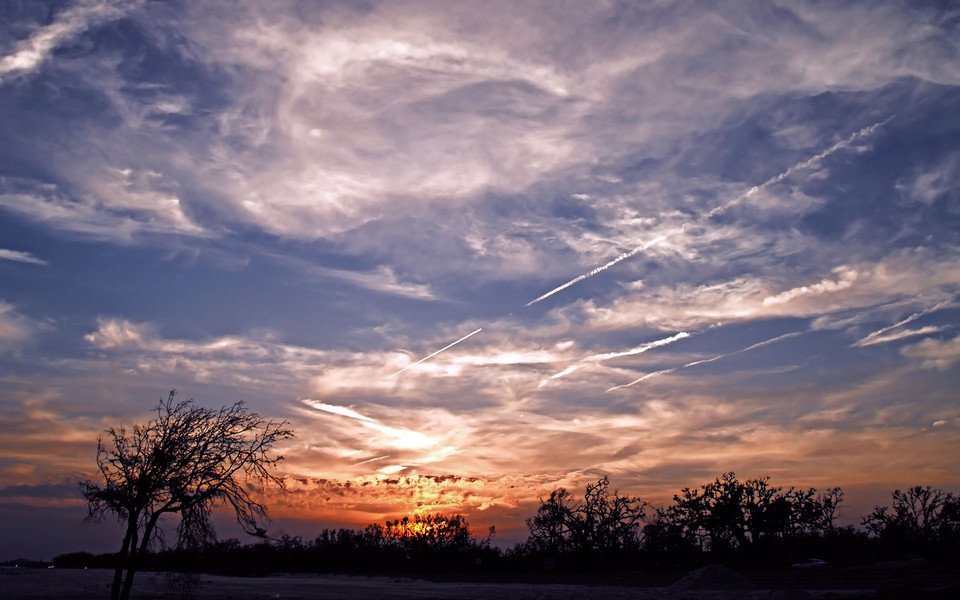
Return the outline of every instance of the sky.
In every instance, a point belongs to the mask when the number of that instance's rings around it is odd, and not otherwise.
[[[495,524],[501,543],[525,539],[524,521],[557,486],[577,490],[607,474],[613,488],[663,506],[684,486],[698,486],[729,470],[785,487],[845,488],[844,518],[853,524],[898,487],[923,484],[960,492],[960,9],[950,1],[850,1],[424,2],[11,0],[0,7],[0,559],[116,549],[121,539],[114,523],[86,524],[77,480],[95,477],[96,437],[109,426],[142,422],[170,389],[211,408],[243,400],[260,415],[289,421],[297,437],[279,448],[287,491],[270,493],[271,535],[315,536],[323,527],[353,527],[413,513],[462,512],[480,533]],[[243,536],[225,519],[220,537]]]

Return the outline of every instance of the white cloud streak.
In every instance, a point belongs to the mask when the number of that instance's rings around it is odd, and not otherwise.
[[[17,349],[26,340],[31,336],[35,328],[34,322],[20,314],[13,305],[0,300],[0,352],[5,352]]]
[[[960,335],[948,340],[927,339],[918,343],[904,347],[900,352],[903,356],[920,361],[920,366],[926,369],[947,370],[960,361]]]
[[[14,52],[0,59],[0,84],[13,77],[28,74],[36,70],[47,60],[58,45],[78,35],[91,27],[103,22],[119,18],[138,7],[142,3],[136,0],[107,1],[103,0],[79,0],[59,14],[50,25],[41,28],[17,44]]]
[[[45,260],[38,258],[27,252],[18,251],[0,248],[0,260],[6,260],[31,264],[42,265],[48,265],[49,263]]]

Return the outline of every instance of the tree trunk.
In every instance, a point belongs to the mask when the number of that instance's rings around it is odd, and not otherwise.
[[[135,518],[131,516],[119,556],[114,575],[113,583],[111,589],[111,600],[119,600],[120,596],[122,578],[124,570],[128,563],[129,559],[130,544],[135,533],[136,527]]]
[[[118,600],[128,600],[132,584],[133,578],[136,572],[136,564],[140,554],[137,547],[138,537],[136,529],[136,524],[134,524],[126,568],[126,572],[123,585]]]
[[[119,600],[128,600],[132,589],[132,585],[137,568],[136,560],[145,554],[148,548],[152,533],[160,516],[160,513],[154,513],[147,524],[139,548],[137,546],[137,536],[135,530],[131,546],[131,560],[129,561],[121,595]]]

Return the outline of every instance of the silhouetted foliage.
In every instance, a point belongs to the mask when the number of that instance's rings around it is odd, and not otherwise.
[[[177,401],[172,390],[167,399],[160,401],[156,409],[156,417],[144,425],[136,424],[130,432],[123,427],[109,429],[98,441],[97,460],[102,482],[82,482],[81,487],[89,508],[89,519],[98,520],[108,512],[113,512],[126,528],[116,566],[111,600],[127,600],[141,558],[161,531],[157,526],[161,516],[179,513],[178,548],[198,548],[212,538],[211,510],[220,504],[232,508],[240,525],[250,533],[263,532],[260,526],[267,518],[266,508],[254,499],[252,492],[258,485],[275,484],[283,488],[283,483],[269,472],[282,457],[269,454],[274,444],[293,435],[284,422],[270,421],[248,411],[242,401],[215,411],[195,405],[192,400]]]
[[[371,526],[367,528],[368,534],[380,536],[403,551],[405,555],[419,560],[426,559],[438,559],[445,555],[455,555],[469,550],[479,543],[472,537],[467,521],[462,515],[446,516],[438,514],[434,515],[407,517],[388,522],[383,526]],[[496,530],[492,526],[487,539],[482,544],[488,545]]]
[[[167,570],[173,565],[187,562],[200,570],[226,574],[263,575],[278,572],[355,572],[359,573],[413,571],[473,570],[479,565],[492,565],[500,556],[499,550],[491,547],[492,528],[486,539],[472,536],[466,519],[461,515],[439,515],[414,516],[369,526],[362,529],[325,529],[312,541],[304,541],[301,537],[284,535],[278,539],[262,541],[256,544],[242,545],[235,539],[209,543],[200,550],[175,549],[150,555],[148,563],[152,569]]]
[[[716,558],[725,558],[758,552],[784,551],[794,541],[803,536],[821,535],[834,529],[843,496],[842,490],[838,487],[819,494],[816,489],[803,490],[792,488],[786,490],[770,485],[768,477],[740,482],[731,471],[715,480],[696,489],[684,488],[680,494],[674,496],[674,505],[658,514],[657,529],[652,531],[671,544],[678,545],[681,537],[704,552],[709,552]]]
[[[575,554],[582,563],[591,557],[608,558],[638,552],[640,548],[642,524],[648,504],[638,497],[620,496],[616,490],[611,497],[609,491],[609,479],[605,476],[595,484],[587,484],[582,502],[574,502],[568,491],[562,488],[553,491],[547,500],[540,499],[541,504],[535,516],[527,521],[530,536],[527,543],[529,551],[543,555],[558,554]]]
[[[877,506],[871,514],[864,517],[861,522],[869,532],[879,539],[881,553],[889,555],[919,554],[929,556],[955,553],[960,547],[960,498],[942,490],[917,485],[902,491],[898,489],[892,493],[892,507]]]
[[[283,572],[410,573],[517,571],[595,571],[686,568],[706,562],[726,562],[763,567],[785,567],[803,558],[816,557],[830,561],[864,560],[878,556],[921,554],[932,557],[956,556],[960,550],[960,500],[950,493],[921,486],[893,492],[893,507],[878,507],[861,522],[867,529],[836,525],[844,495],[840,487],[827,490],[782,488],[771,485],[769,478],[738,480],[732,471],[696,489],[683,489],[668,507],[653,509],[639,498],[610,493],[607,477],[587,486],[581,500],[560,487],[543,500],[534,516],[527,520],[529,539],[504,551],[492,546],[493,527],[485,538],[474,536],[464,515],[418,515],[369,525],[362,529],[325,529],[312,540],[286,535],[245,545],[235,538],[216,542],[210,537],[198,543],[140,555],[140,568],[189,574],[172,578],[170,592],[182,593],[183,583],[200,572],[251,576]],[[76,553],[55,557],[57,567],[116,567],[128,559],[122,553],[95,555]]]

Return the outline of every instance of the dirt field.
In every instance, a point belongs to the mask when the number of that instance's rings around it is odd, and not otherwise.
[[[717,569],[661,587],[638,586],[635,581],[615,586],[548,583],[429,581],[405,578],[320,575],[302,575],[246,578],[202,575],[193,597],[199,600],[251,600],[255,599],[346,600],[384,599],[517,600],[547,599],[558,600],[612,599],[661,600],[798,600],[860,598],[950,598],[957,589],[956,575],[941,577],[928,586],[908,573],[889,578],[897,569],[872,569],[873,584],[858,588],[850,586],[870,583],[866,578],[847,577],[836,571],[830,574],[784,573],[778,578],[768,572],[766,581],[752,573],[751,579]],[[104,570],[34,569],[11,569],[0,569],[0,599],[90,600],[109,598],[109,584],[112,573]],[[181,597],[174,581],[164,574],[138,573],[132,597],[139,600]],[[881,581],[876,574],[888,573],[887,581]],[[823,585],[835,585],[830,590]]]

